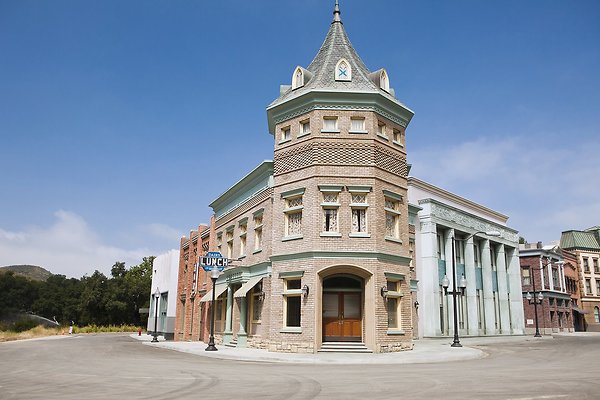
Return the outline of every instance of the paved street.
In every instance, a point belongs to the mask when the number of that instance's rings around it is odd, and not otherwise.
[[[430,363],[382,364],[378,363],[341,365],[224,360],[170,350],[143,343],[126,335],[78,335],[18,342],[0,343],[0,399],[312,399],[393,399],[397,398],[422,399],[600,399],[600,336],[561,336],[539,340],[521,339],[507,341],[491,340],[477,346],[486,356],[466,360]],[[399,382],[403,395],[398,394]],[[424,351],[421,357],[430,357]],[[372,360],[380,355],[370,355]]]

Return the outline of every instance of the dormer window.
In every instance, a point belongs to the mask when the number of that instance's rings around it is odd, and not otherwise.
[[[385,70],[382,70],[380,76],[380,88],[385,91],[388,92],[389,92],[389,80],[387,74]]]
[[[304,73],[301,67],[298,66],[295,70],[294,74],[292,78],[292,88],[293,90],[301,87],[304,86]]]
[[[335,80],[338,81],[351,81],[352,77],[352,72],[350,64],[344,59],[340,59],[337,64],[334,72],[335,74]]]

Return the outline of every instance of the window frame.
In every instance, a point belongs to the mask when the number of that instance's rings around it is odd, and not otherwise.
[[[302,224],[304,204],[304,195],[305,191],[304,187],[299,189],[295,189],[281,194],[281,196],[284,201],[284,207],[283,211],[285,220],[284,227],[284,233],[282,241],[294,240],[303,238],[303,224]],[[290,234],[290,217],[299,215],[299,231],[292,234]],[[291,205],[291,201],[295,200],[300,198],[300,204],[295,206]]]
[[[385,305],[387,320],[387,334],[404,334],[402,322],[402,314],[401,310],[403,295],[401,289],[402,279],[386,276],[386,287],[387,289],[385,301]],[[393,311],[395,314],[395,326],[390,326],[390,317],[391,307],[394,307]]]
[[[286,333],[301,333],[302,325],[302,276],[292,275],[294,276],[287,276],[282,278],[283,289],[282,293],[283,299],[283,310],[282,327],[281,332]],[[290,312],[289,308],[290,304],[289,299],[291,298],[298,299],[298,325],[289,325],[289,320],[288,322]],[[291,282],[298,282],[298,288],[289,288]]]
[[[300,127],[299,131],[298,138],[311,134],[310,119],[306,119],[299,122]],[[305,128],[306,125],[308,127],[308,131],[305,132],[304,128]]]
[[[321,130],[322,133],[340,133],[339,124],[339,120],[338,116],[324,116],[322,122],[323,120],[323,126]],[[333,129],[330,129],[326,127],[326,122],[324,121],[334,121],[334,125],[335,125]]]
[[[402,196],[393,193],[388,191],[384,190],[384,201],[385,223],[385,240],[401,243],[400,220],[401,215],[400,206],[402,200]],[[388,233],[388,217],[393,217],[393,227],[394,231],[391,236]],[[393,204],[393,208],[386,207],[388,202],[390,202]]]
[[[349,205],[350,209],[350,219],[351,225],[349,237],[360,237],[367,238],[371,237],[369,230],[369,219],[368,214],[369,204],[368,199],[372,189],[370,186],[348,186],[347,189],[350,195],[350,201]],[[364,231],[358,230],[354,231],[354,214],[356,212],[364,211]],[[355,196],[364,196],[364,203],[359,203],[355,202]]]

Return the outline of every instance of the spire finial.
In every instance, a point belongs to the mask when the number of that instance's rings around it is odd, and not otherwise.
[[[334,17],[333,22],[341,22],[341,19],[340,14],[341,14],[339,6],[339,0],[336,0],[335,3],[334,12],[333,10]]]

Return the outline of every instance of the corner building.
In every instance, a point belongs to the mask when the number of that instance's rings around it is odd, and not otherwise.
[[[313,62],[307,67],[298,66],[293,71],[290,85],[282,86],[279,97],[267,107],[268,125],[274,140],[274,160],[265,161],[211,204],[215,214],[214,235],[210,248],[235,261],[218,280],[216,286],[216,340],[227,345],[267,348],[272,351],[309,353],[349,346],[365,351],[388,352],[412,349],[413,295],[409,244],[405,131],[414,113],[396,99],[385,68],[370,72],[352,46],[345,31],[336,1],[331,27]],[[213,291],[207,291],[200,301],[208,305]]]

